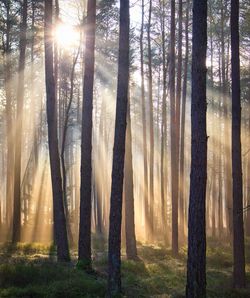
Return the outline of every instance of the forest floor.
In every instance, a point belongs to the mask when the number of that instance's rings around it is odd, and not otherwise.
[[[73,256],[70,264],[57,264],[54,248],[38,244],[19,244],[14,247],[10,245],[2,245],[0,249],[0,297],[17,298],[68,298],[91,297],[105,297],[106,291],[107,265],[107,257],[102,252],[106,245],[102,246],[96,239],[93,242],[95,248],[93,266],[95,270],[92,274],[87,274],[76,267],[76,251],[72,251]],[[140,258],[139,262],[129,261],[124,257],[122,261],[122,277],[123,297],[184,297],[185,289],[186,259],[186,248],[182,248],[178,258],[171,257],[171,251],[158,246],[148,246],[138,243],[138,254]],[[230,298],[250,297],[250,239],[247,239],[246,254],[247,288],[240,291],[232,290],[232,261],[231,250],[229,246],[223,246],[217,242],[213,241],[208,241],[207,255],[207,297],[221,298],[225,297]]]

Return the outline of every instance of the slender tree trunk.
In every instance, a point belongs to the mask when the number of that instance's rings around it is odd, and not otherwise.
[[[57,247],[57,256],[59,261],[69,261],[69,251],[67,237],[66,222],[63,203],[63,197],[62,180],[58,142],[57,127],[57,108],[55,88],[55,83],[53,65],[53,51],[52,28],[52,0],[45,0],[45,34],[44,38],[45,42],[45,74],[46,84],[47,106],[48,137],[51,174],[53,198],[53,209],[54,225],[55,239]]]
[[[188,250],[187,273],[186,298],[206,297],[206,221],[205,223],[206,215],[205,207],[206,205],[206,191],[207,169],[207,143],[206,120],[206,111],[207,107],[206,96],[206,61],[207,39],[207,0],[193,0],[193,27],[192,50],[192,91],[191,114],[191,164],[190,189],[188,231]]]
[[[78,252],[80,261],[86,262],[86,268],[91,267],[91,199],[92,177],[92,132],[93,94],[94,74],[95,52],[95,38],[96,16],[96,0],[88,0],[87,15],[86,37],[85,44],[85,63],[84,78],[83,97],[82,120],[81,158],[81,177],[80,200],[80,215],[79,238],[79,243]]]
[[[13,138],[14,140],[13,133],[13,120],[12,101],[11,82],[12,78],[11,67],[11,49],[10,36],[11,24],[10,15],[11,5],[9,1],[6,2],[6,39],[4,57],[5,90],[6,96],[6,123],[7,145],[7,163],[6,168],[7,166],[6,189],[6,222],[9,232],[11,227],[11,222],[13,214],[12,215],[13,197],[13,186],[14,178],[13,180],[14,162],[14,150]]]
[[[66,220],[67,232],[69,240],[69,243],[73,244],[73,236],[71,228],[71,225],[69,221],[69,209],[67,195],[67,175],[65,159],[65,151],[67,136],[67,129],[68,131],[70,112],[71,108],[73,99],[74,91],[74,83],[75,69],[79,54],[80,50],[80,46],[76,55],[74,59],[71,71],[70,80],[70,90],[69,101],[66,110],[65,114],[65,118],[62,133],[62,137],[61,156],[62,174],[63,188],[63,192],[64,204]]]
[[[241,144],[241,105],[240,82],[240,69],[239,46],[239,0],[231,0],[231,16],[230,20],[231,32],[231,54],[232,76],[232,162],[233,194],[233,256],[234,260],[233,273],[233,283],[235,288],[240,288],[245,287],[245,261],[244,238],[243,215],[243,204],[242,181],[242,167]]]
[[[161,137],[161,151],[160,168],[161,176],[160,174],[161,180],[161,216],[163,231],[164,235],[163,235],[165,244],[167,241],[167,236],[165,230],[167,214],[166,204],[167,198],[167,162],[166,158],[167,136],[167,110],[166,106],[167,88],[167,74],[166,51],[165,28],[165,1],[160,1],[162,12],[161,26],[162,40],[162,78],[163,82],[162,109],[162,114]]]
[[[250,237],[250,200],[250,196],[249,192],[250,191],[246,191],[246,203],[248,207],[246,213],[246,220],[245,224],[246,230],[246,236],[249,237]],[[250,148],[250,111],[250,107],[248,102],[248,121],[247,132],[248,132],[247,137],[248,143],[247,141],[248,147],[246,148]],[[246,176],[247,181],[246,186],[247,190],[249,189],[250,168],[250,157],[249,155],[250,153],[248,153],[247,160],[247,178]],[[249,91],[249,97],[250,95],[250,89]]]
[[[24,0],[22,7],[22,22],[20,28],[20,54],[19,59],[18,74],[17,101],[17,107],[15,129],[15,157],[14,188],[14,195],[13,218],[13,227],[12,242],[15,243],[21,240],[21,163],[22,141],[23,112],[24,92],[24,81],[25,59],[26,47],[27,41],[26,37],[27,25],[27,0]]]
[[[112,176],[111,195],[109,237],[108,260],[109,267],[108,278],[108,295],[109,297],[120,294],[121,290],[121,228],[122,206],[123,181],[124,171],[125,142],[126,134],[126,120],[127,112],[128,92],[129,70],[129,0],[120,0],[120,23],[119,46],[118,73],[117,101],[116,108],[115,133],[114,140],[113,157]]]
[[[153,105],[153,91],[152,68],[152,63],[151,40],[151,29],[152,7],[152,0],[150,0],[149,3],[149,17],[147,31],[148,54],[148,78],[149,106],[149,121],[150,131],[149,136],[150,134],[150,140],[149,145],[150,143],[149,158],[150,169],[149,182],[149,191],[150,189],[149,196],[150,200],[149,201],[149,213],[150,211],[149,220],[149,232],[148,230],[150,240],[153,240],[154,230],[154,128]]]
[[[180,145],[180,181],[179,188],[180,216],[180,235],[183,242],[185,235],[185,221],[184,211],[185,189],[185,176],[184,178],[185,171],[184,173],[185,156],[184,152],[185,146],[185,132],[186,112],[186,108],[187,86],[187,79],[189,51],[189,40],[188,35],[189,23],[189,19],[190,1],[188,0],[186,3],[186,7],[185,30],[185,54],[184,65],[183,74],[184,72],[183,79],[182,99],[181,116],[181,122]]]
[[[145,215],[145,230],[148,231],[149,227],[149,212],[148,191],[148,165],[147,161],[148,157],[147,150],[147,131],[146,133],[147,126],[146,119],[145,92],[144,71],[144,53],[143,48],[144,26],[144,0],[142,0],[142,18],[141,22],[140,43],[140,61],[141,83],[141,90],[142,112],[142,119],[143,141],[143,161],[144,173],[143,175],[144,179],[143,183],[144,187],[143,195],[144,193]]]
[[[128,259],[137,260],[137,253],[136,242],[135,229],[134,206],[134,190],[133,171],[132,148],[132,141],[131,124],[130,109],[130,105],[128,101],[127,122],[126,138],[125,161],[125,170],[124,168],[125,174],[124,180],[125,202],[125,223],[126,245],[126,254]]]
[[[171,0],[171,20],[170,53],[170,71],[169,75],[170,77],[169,81],[170,87],[170,101],[171,109],[170,107],[171,119],[170,125],[171,127],[171,172],[172,194],[172,252],[174,256],[178,255],[178,180],[177,175],[178,177],[177,155],[177,151],[176,144],[177,146],[176,135],[176,111],[175,88],[175,38],[175,0]]]

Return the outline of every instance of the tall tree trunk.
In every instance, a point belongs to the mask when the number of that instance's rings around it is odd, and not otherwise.
[[[92,132],[93,94],[94,74],[95,52],[95,38],[96,16],[96,0],[88,0],[86,33],[85,46],[85,63],[84,78],[83,97],[82,120],[81,158],[81,176],[80,199],[80,215],[79,238],[79,245],[78,250],[79,256],[79,260],[86,262],[86,267],[91,267],[91,199],[92,177]]]
[[[161,156],[160,163],[161,195],[161,216],[163,231],[164,235],[163,235],[165,244],[167,241],[167,236],[165,231],[167,214],[166,204],[167,196],[167,162],[166,158],[167,146],[167,110],[166,106],[167,88],[167,71],[166,54],[165,19],[165,1],[160,1],[162,12],[161,24],[162,44],[162,78],[163,82],[162,105],[162,113],[161,136]]]
[[[7,163],[6,168],[7,166],[6,189],[6,222],[8,230],[11,230],[12,211],[13,195],[13,186],[14,178],[13,180],[14,162],[14,150],[13,138],[14,140],[13,131],[13,120],[12,101],[11,82],[12,78],[11,67],[11,45],[10,38],[11,22],[10,15],[11,5],[8,0],[6,3],[6,39],[4,55],[4,71],[5,77],[4,81],[5,85],[6,101],[6,123],[7,145]]]
[[[47,106],[48,137],[51,174],[53,198],[53,209],[54,225],[55,239],[57,247],[57,256],[59,261],[69,261],[69,251],[67,237],[66,222],[63,203],[63,196],[62,181],[58,143],[57,126],[57,103],[56,99],[53,60],[52,18],[52,0],[45,0],[45,34],[44,38],[45,42],[45,74],[46,84]]]
[[[171,0],[171,20],[170,53],[170,71],[169,75],[170,77],[169,81],[170,87],[170,103],[171,107],[170,110],[171,120],[170,124],[171,128],[171,173],[172,195],[172,252],[175,257],[178,253],[178,177],[177,179],[178,172],[177,167],[178,169],[177,160],[177,151],[176,144],[177,146],[176,137],[176,111],[175,88],[175,30],[175,0]]]
[[[151,40],[151,29],[152,7],[152,0],[150,0],[149,3],[149,17],[147,29],[148,56],[148,81],[149,103],[149,130],[150,140],[149,145],[150,143],[149,158],[150,169],[149,178],[149,191],[150,189],[149,196],[150,200],[149,201],[149,232],[148,230],[150,240],[153,240],[154,230],[154,133],[153,100],[153,91],[152,68],[152,63]]]
[[[246,232],[246,236],[249,237],[250,237],[250,196],[249,191],[247,191],[246,192],[246,203],[247,207],[245,224]],[[247,137],[247,141],[248,147],[246,148],[250,148],[250,107],[248,102],[248,119],[247,132],[248,132]],[[247,181],[246,186],[247,190],[249,189],[250,168],[250,158],[249,154],[250,154],[249,152],[247,155],[247,162],[246,160],[247,166],[247,178],[246,176]],[[250,89],[249,91],[249,96],[250,94]]]
[[[14,190],[14,195],[13,218],[13,227],[12,242],[15,243],[21,240],[21,163],[22,141],[23,112],[24,92],[24,79],[25,61],[25,57],[27,40],[26,36],[27,26],[27,0],[24,0],[22,7],[22,22],[20,28],[20,51],[18,71],[18,76],[17,99],[17,105],[15,129],[15,153]]]
[[[207,143],[206,120],[206,111],[207,107],[206,96],[206,61],[207,39],[207,0],[193,0],[193,27],[192,50],[192,75],[191,120],[191,164],[190,189],[188,231],[188,251],[187,274],[186,297],[190,298],[199,297],[206,297],[206,225],[205,221],[206,217],[206,213],[205,209],[206,203],[207,158]]]
[[[188,34],[189,19],[190,1],[188,0],[186,3],[186,8],[185,31],[185,54],[184,65],[183,74],[184,72],[183,79],[182,100],[181,117],[180,152],[180,192],[179,196],[180,206],[180,235],[182,239],[183,240],[184,240],[185,232],[184,228],[185,224],[184,203],[185,199],[185,179],[184,175],[185,175],[184,169],[185,161],[185,156],[184,152],[185,146],[185,132],[186,112],[186,108],[187,86],[188,63],[189,57],[189,41]]]
[[[62,132],[62,136],[61,157],[62,176],[63,186],[63,190],[64,206],[65,210],[66,222],[67,232],[70,244],[73,244],[73,236],[71,228],[71,224],[69,221],[69,209],[67,195],[67,175],[65,157],[65,151],[67,136],[67,129],[68,131],[70,113],[73,100],[74,90],[74,83],[75,69],[79,54],[80,50],[80,46],[76,55],[74,59],[71,71],[70,80],[70,90],[69,101],[66,110],[65,114],[65,118]]]
[[[230,20],[231,34],[231,54],[232,76],[232,167],[233,189],[233,257],[234,261],[233,272],[233,281],[234,287],[239,288],[245,287],[245,261],[244,238],[243,215],[243,204],[242,181],[242,167],[241,144],[241,105],[240,82],[240,69],[239,46],[239,0],[231,0],[231,16]]]
[[[133,171],[132,148],[132,139],[131,126],[130,105],[128,101],[127,122],[126,138],[125,161],[125,170],[124,168],[125,174],[124,180],[125,202],[125,223],[126,245],[126,254],[128,259],[137,260],[137,253],[136,242],[135,229],[134,206],[134,190]]]
[[[110,208],[109,238],[108,259],[109,268],[108,277],[108,295],[110,296],[120,294],[121,290],[121,244],[121,227],[122,205],[123,182],[124,172],[125,141],[126,135],[126,120],[127,112],[128,92],[129,70],[129,0],[120,0],[120,23],[119,46],[118,73],[117,99],[116,110],[115,130],[113,155],[112,178]]]
[[[144,187],[143,188],[145,215],[145,230],[148,231],[149,227],[149,203],[148,198],[149,200],[148,191],[148,165],[147,161],[148,157],[147,150],[147,134],[146,130],[147,128],[146,117],[145,92],[144,71],[144,53],[143,48],[144,26],[144,0],[142,0],[142,18],[141,22],[140,43],[140,62],[141,84],[141,91],[142,113],[142,119],[143,141],[143,162],[144,172],[143,176],[144,180],[143,183]]]

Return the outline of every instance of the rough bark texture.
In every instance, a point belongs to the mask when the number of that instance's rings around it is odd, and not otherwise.
[[[121,258],[120,254],[121,244],[121,228],[122,206],[123,179],[124,175],[125,137],[126,139],[126,117],[127,113],[128,91],[129,69],[129,0],[120,0],[120,24],[119,47],[118,74],[117,100],[116,109],[115,131],[113,154],[112,176],[111,195],[109,237],[108,260],[108,295],[111,296],[121,293]]]
[[[125,181],[124,185],[125,197],[125,223],[126,245],[126,254],[128,259],[136,260],[137,258],[136,238],[135,233],[134,209],[134,195],[133,172],[132,148],[131,120],[130,113],[130,105],[128,102],[127,121],[126,139],[125,162],[125,176],[124,181]]]
[[[17,114],[15,126],[15,161],[14,184],[14,195],[13,218],[13,227],[12,242],[15,243],[21,240],[21,178],[21,160],[22,138],[22,124],[23,112],[24,90],[24,80],[25,58],[27,40],[26,36],[27,26],[27,0],[24,0],[22,7],[22,22],[20,28],[20,50],[18,72],[18,76],[17,99]]]
[[[69,253],[67,237],[65,213],[64,214],[63,198],[62,181],[58,143],[57,126],[57,108],[53,67],[53,53],[52,30],[52,0],[46,0],[45,3],[45,72],[46,85],[47,105],[48,138],[51,173],[53,198],[53,207],[54,227],[55,239],[57,247],[57,256],[59,261],[69,261]]]
[[[193,28],[192,51],[192,84],[191,107],[191,164],[190,189],[188,231],[188,251],[187,276],[186,297],[194,298],[199,297],[206,297],[206,235],[205,212],[207,168],[207,144],[206,121],[206,111],[207,107],[206,96],[206,60],[207,38],[207,0],[193,0]]]
[[[92,121],[93,99],[94,68],[95,56],[95,41],[96,7],[96,1],[89,0],[87,10],[86,40],[85,41],[85,67],[84,76],[83,99],[82,126],[81,156],[81,177],[80,200],[80,215],[79,238],[79,245],[78,250],[79,256],[79,260],[86,262],[86,266],[91,266],[91,199],[92,177]]]
[[[245,287],[245,262],[244,239],[243,214],[243,202],[242,179],[242,167],[241,144],[241,109],[240,86],[240,70],[239,47],[239,0],[231,0],[231,23],[230,21],[231,28],[231,54],[232,76],[232,167],[233,189],[233,256],[234,260],[233,273],[233,281],[234,287],[239,288]]]

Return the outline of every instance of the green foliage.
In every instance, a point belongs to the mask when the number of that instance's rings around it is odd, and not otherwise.
[[[81,259],[83,260],[78,260],[77,265],[76,263],[76,268],[80,270],[89,270],[91,267],[91,260],[87,259]]]
[[[49,245],[45,245],[40,243],[19,243],[15,244],[9,243],[8,242],[3,244],[0,247],[0,249],[3,254],[7,254],[11,255],[17,253],[20,255],[43,254],[54,254],[56,253],[56,249],[54,245],[50,244]]]
[[[94,271],[86,273],[85,266],[82,261],[78,262],[76,266],[72,264],[60,264],[56,263],[49,257],[51,248],[23,245],[18,245],[8,250],[15,253],[10,260],[0,266],[0,297],[13,298],[25,297],[44,298],[65,297],[69,298],[92,297],[105,297],[106,293],[107,267],[108,267],[106,252],[98,252],[94,258],[93,265]],[[138,245],[138,253],[141,260],[137,261],[122,259],[122,286],[123,290],[122,297],[146,297],[157,296],[178,298],[185,296],[186,271],[186,247],[180,248],[180,255],[177,259],[171,256],[171,250],[156,246]],[[212,241],[208,241],[207,256],[207,298],[239,298],[250,297],[250,290],[232,290],[232,265],[231,248],[220,243]],[[249,255],[246,256],[247,283],[250,284],[250,272]],[[46,252],[42,259],[37,260],[37,255],[32,255],[31,252],[37,253]],[[28,253],[25,260],[24,254],[22,259],[15,258],[16,254],[23,254],[24,252]],[[246,254],[250,249],[250,239],[246,239]]]
[[[46,297],[50,298],[59,297],[71,298],[76,297],[105,297],[105,280],[98,278],[98,276],[92,276],[76,270],[71,266],[65,266],[57,264],[45,264],[36,265],[30,264],[6,264],[0,266],[0,297]]]

